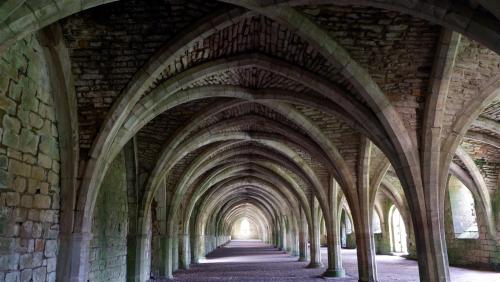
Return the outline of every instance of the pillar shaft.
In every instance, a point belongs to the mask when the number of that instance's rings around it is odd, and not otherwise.
[[[131,235],[127,236],[127,281],[132,282],[141,282],[146,281],[149,277],[148,273],[145,272],[146,268],[145,264],[147,258],[145,257],[147,240],[148,239],[147,234],[138,234],[136,235]],[[133,252],[132,254],[129,252]]]
[[[180,247],[180,254],[179,267],[182,269],[189,269],[191,255],[190,254],[190,247],[189,234],[182,234],[179,236],[180,242],[179,241]]]
[[[173,248],[172,255],[172,271],[175,271],[179,269],[179,238],[176,236],[175,235],[172,239],[172,244]]]
[[[327,235],[328,261],[328,265],[327,269],[323,275],[327,277],[341,277],[345,276],[345,271],[342,266],[341,252],[340,233],[339,223],[338,216],[338,210],[337,199],[339,191],[339,187],[337,183],[332,178],[331,185],[332,185],[329,190],[329,202],[330,208],[328,217],[325,217],[325,224]]]
[[[57,281],[82,282],[87,282],[87,278],[89,270],[89,259],[90,241],[93,236],[89,233],[72,233],[70,234],[60,234],[59,238],[60,246],[60,251],[58,259]]]
[[[377,270],[375,258],[375,247],[374,240],[372,232],[371,224],[371,220],[369,220],[369,213],[363,215],[361,219],[362,223],[361,224],[357,224],[355,232],[356,236],[357,251],[358,263],[359,281],[370,282],[377,281]]]
[[[175,255],[173,252],[173,238],[169,236],[165,235],[160,237],[160,262],[161,260],[159,272],[160,279],[170,279],[174,276],[172,274],[173,272],[173,259]]]
[[[309,268],[318,268],[323,266],[321,260],[320,238],[319,217],[317,211],[318,203],[316,199],[313,199],[312,212],[312,222],[310,230],[310,261]]]
[[[304,212],[301,208],[300,211],[300,220],[299,225],[300,223],[299,230],[299,261],[307,261],[307,224],[306,217]]]

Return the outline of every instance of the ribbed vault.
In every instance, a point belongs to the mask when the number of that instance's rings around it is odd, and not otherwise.
[[[328,257],[325,276],[345,276],[340,256],[340,235],[347,218],[353,225],[360,281],[378,281],[375,253],[387,251],[372,229],[372,215],[377,214],[382,226],[389,224],[388,211],[397,208],[409,233],[409,255],[418,259],[420,281],[449,281],[449,261],[447,244],[451,239],[445,225],[449,211],[448,178],[453,174],[472,192],[481,227],[482,246],[489,246],[487,266],[499,265],[500,139],[500,23],[498,5],[492,1],[330,1],[326,0],[172,1],[168,0],[78,1],[3,1],[0,5],[0,53],[15,53],[15,42],[36,31],[31,40],[38,42],[46,63],[55,102],[57,141],[60,146],[60,192],[57,281],[84,281],[95,276],[89,264],[98,245],[95,237],[103,190],[121,161],[126,178],[126,265],[128,281],[171,278],[174,271],[198,262],[208,253],[227,242],[235,225],[244,218],[254,225],[260,239],[309,262],[309,268],[322,267],[320,243],[328,245]],[[25,109],[5,111],[2,97],[0,116],[19,114],[19,119],[33,119]],[[19,154],[24,162],[41,163]],[[40,148],[45,149],[45,136],[40,136]],[[16,76],[29,75],[19,69]]]

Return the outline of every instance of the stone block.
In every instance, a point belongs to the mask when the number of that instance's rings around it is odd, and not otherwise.
[[[46,267],[40,267],[33,270],[33,282],[44,282],[46,279]]]
[[[6,274],[5,278],[5,282],[19,282],[20,280],[20,275],[19,271],[14,271],[16,272],[10,272]]]
[[[19,147],[20,142],[19,135],[15,132],[9,129],[5,128],[4,127],[2,138],[2,144],[9,147],[16,149],[20,148]]]
[[[47,282],[56,282],[56,272],[50,272],[52,273],[48,273],[47,276]]]
[[[20,236],[23,238],[32,238],[33,221],[26,221],[22,223],[20,232]]]
[[[34,251],[37,252],[42,252],[44,251],[45,241],[42,239],[36,239],[34,243]]]
[[[7,156],[4,155],[0,155],[0,169],[6,169],[8,164],[8,160]]]
[[[45,229],[44,233],[44,237],[48,239],[57,239],[59,231],[59,225],[55,224],[54,225],[50,225],[49,228]]]
[[[40,136],[52,137],[52,123],[48,120],[44,120],[44,124],[42,128],[38,130],[37,131]]]
[[[22,161],[22,153],[17,150],[18,149],[12,148],[8,148],[7,153],[8,158],[12,159],[16,159],[17,160]]]
[[[59,156],[58,143],[56,139],[52,137],[47,136],[43,136],[41,137],[40,146],[40,151],[48,156],[53,159],[59,159]]]
[[[44,168],[50,169],[51,168],[53,164],[52,165],[52,160],[48,155],[41,153],[39,153],[38,156],[38,162],[37,160],[38,165],[39,165]]]
[[[59,174],[60,170],[60,165],[58,161],[53,161],[52,164],[52,171],[53,171],[58,174]]]
[[[30,269],[25,269],[21,271],[21,280],[19,281],[24,282],[28,282],[32,281],[32,270]]]
[[[58,185],[59,183],[59,176],[55,173],[53,171],[49,171],[48,174],[47,178],[48,182],[52,185]]]
[[[41,182],[43,183],[40,183],[40,193],[44,195],[48,195],[49,193],[49,187],[50,187],[49,183],[45,182]]]
[[[38,222],[34,222],[36,223],[33,223],[32,236],[32,238],[41,238],[43,230],[42,224]]]
[[[29,117],[30,112],[19,108],[17,116],[21,121],[22,125],[27,128],[31,127],[30,126],[30,122]]]
[[[38,180],[30,178],[29,180],[28,178],[28,193],[32,194],[36,194],[40,193],[40,188],[41,182]]]
[[[47,259],[47,272],[54,272],[56,271],[57,259],[57,258],[53,257],[55,258],[51,258]]]
[[[39,105],[39,101],[34,94],[27,91],[23,93],[21,100],[21,108],[23,108],[25,110],[34,112],[38,112]]]
[[[8,129],[15,133],[19,134],[21,128],[21,124],[20,120],[15,117],[9,115],[5,115],[3,118],[3,123],[2,121],[3,128]]]
[[[21,177],[16,177],[13,182],[13,186],[14,190],[20,193],[22,193],[26,190],[27,184],[27,182],[25,178]]]
[[[14,100],[19,102],[20,100],[21,95],[22,91],[22,86],[19,85],[15,83],[11,83],[10,86],[8,94],[8,96]]]
[[[27,210],[19,207],[20,208],[15,208],[13,211],[13,218],[16,222],[21,223],[26,221],[27,215]]]
[[[16,244],[15,239],[11,238],[2,238],[4,237],[0,238],[0,255],[8,255],[13,253],[15,249]]]
[[[24,254],[20,256],[20,258],[19,267],[22,269],[33,268],[33,254],[27,253],[29,254]]]
[[[57,245],[57,241],[55,240],[46,240],[45,247],[45,251],[44,253],[47,258],[51,258],[56,257],[57,253],[58,246]]]
[[[37,252],[33,253],[33,267],[37,267],[42,266],[43,262],[43,253],[41,252]]]
[[[32,173],[31,177],[34,179],[42,181],[45,180],[46,176],[46,174],[45,170],[41,167],[33,167],[32,169]]]
[[[23,162],[25,162],[32,165],[36,163],[36,159],[33,155],[29,154],[23,154]]]
[[[13,206],[15,207],[19,205],[20,201],[20,194],[16,192],[9,192],[5,194],[6,196],[6,205],[9,206]]]
[[[21,206],[25,208],[31,208],[33,204],[33,197],[30,195],[23,195],[21,198]]]
[[[58,212],[57,210],[44,210],[40,212],[40,219],[42,222],[55,223],[57,222],[57,218]]]
[[[0,189],[8,188],[11,186],[12,180],[12,175],[5,170],[1,169],[0,170]]]
[[[28,220],[37,221],[41,220],[40,219],[40,215],[41,211],[37,209],[30,209],[27,216]]]
[[[5,95],[0,95],[0,109],[10,114],[14,114],[16,109],[16,103],[12,100],[7,97],[3,96]]]
[[[35,128],[37,129],[41,129],[43,126],[44,122],[42,118],[38,115],[32,112],[30,112],[29,117],[30,125]]]
[[[23,176],[26,177],[30,177],[31,175],[31,166],[27,164],[20,162],[16,160],[10,160],[9,163],[9,172],[15,175]]]
[[[34,196],[33,206],[36,208],[45,209],[46,209],[50,208],[51,200],[49,196],[45,195],[38,194]]]
[[[19,254],[10,254],[8,255],[0,255],[0,271],[16,270],[18,266],[19,262],[19,258],[20,258]]]
[[[40,137],[34,134],[31,130],[25,129],[24,128],[21,130],[20,141],[20,150],[24,152],[30,153],[36,156],[38,147],[39,139]]]

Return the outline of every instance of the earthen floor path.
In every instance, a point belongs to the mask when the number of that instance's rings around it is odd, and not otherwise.
[[[320,276],[326,268],[312,269],[306,268],[307,262],[298,262],[296,257],[290,256],[271,246],[258,241],[232,241],[225,246],[214,251],[208,255],[207,259],[196,265],[192,265],[189,270],[180,270],[175,273],[174,281],[326,281]],[[377,256],[377,264],[379,281],[419,281],[417,262],[396,256]],[[461,268],[451,267],[450,272],[452,282],[479,282],[500,281],[500,273],[471,270]],[[333,281],[357,281],[357,260],[355,250],[342,250],[343,265],[346,270],[347,277],[340,279],[333,279]],[[322,260],[326,266],[326,249],[322,248]]]

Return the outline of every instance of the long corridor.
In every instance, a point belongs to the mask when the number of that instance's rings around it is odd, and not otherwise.
[[[308,262],[298,262],[296,257],[291,256],[269,245],[257,240],[234,240],[209,254],[200,264],[194,265],[188,270],[180,270],[175,273],[174,281],[325,281],[321,274],[325,271],[325,267],[313,269],[306,268]],[[408,282],[419,281],[417,262],[397,256],[377,255],[377,262],[379,281],[403,281]],[[473,282],[500,281],[500,274],[495,272],[472,270],[454,267],[450,267],[451,282]],[[348,277],[332,279],[336,281],[357,281],[357,264],[356,251],[343,249],[342,254],[343,265]],[[327,264],[326,248],[322,248],[322,258],[323,264]]]

